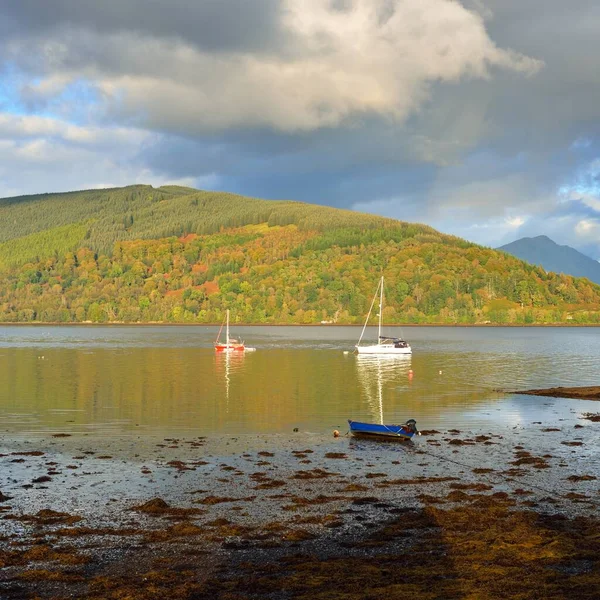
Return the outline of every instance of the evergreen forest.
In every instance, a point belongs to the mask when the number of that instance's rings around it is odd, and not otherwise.
[[[43,322],[220,323],[227,308],[236,323],[276,324],[363,323],[380,275],[385,275],[384,321],[390,324],[600,324],[600,287],[585,279],[547,272],[502,252],[479,246],[424,226],[350,211],[291,201],[271,201],[175,186],[154,187],[139,185],[129,187],[0,199],[0,322]]]

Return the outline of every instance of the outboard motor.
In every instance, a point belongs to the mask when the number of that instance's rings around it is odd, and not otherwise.
[[[404,427],[406,429],[410,432],[420,435],[420,431],[419,433],[416,426],[416,420],[414,419],[410,419],[405,422]]]

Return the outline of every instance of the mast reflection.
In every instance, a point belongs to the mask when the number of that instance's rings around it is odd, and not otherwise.
[[[228,401],[229,399],[231,379],[231,375],[242,369],[245,358],[245,352],[219,352],[214,354],[215,362],[215,372],[218,377],[224,379],[225,385],[225,396]]]
[[[372,355],[358,354],[356,357],[357,373],[364,395],[374,417],[378,420],[380,424],[384,424],[383,392],[385,387],[409,376],[412,357],[408,355]]]

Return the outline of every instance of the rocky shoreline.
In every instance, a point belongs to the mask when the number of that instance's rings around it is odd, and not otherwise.
[[[562,398],[570,398],[588,400],[600,400],[600,386],[581,386],[577,387],[558,387],[539,389],[534,389],[522,391],[515,391],[509,393],[518,394],[540,396]]]
[[[396,443],[305,434],[222,438],[131,438],[95,439],[61,433],[35,439],[3,438],[0,442],[0,597],[7,600],[32,598],[145,599],[280,599],[445,598],[600,598],[600,490],[599,425],[583,415],[554,426],[535,422],[518,428],[499,427],[494,431],[428,431],[416,442]]]

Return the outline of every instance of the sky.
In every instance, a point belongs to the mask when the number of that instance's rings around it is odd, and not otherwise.
[[[546,235],[600,260],[600,2],[589,0],[357,0],[0,0],[0,197],[144,183],[155,185],[170,183],[234,192],[255,197],[298,200],[419,222],[493,248],[525,236]]]

